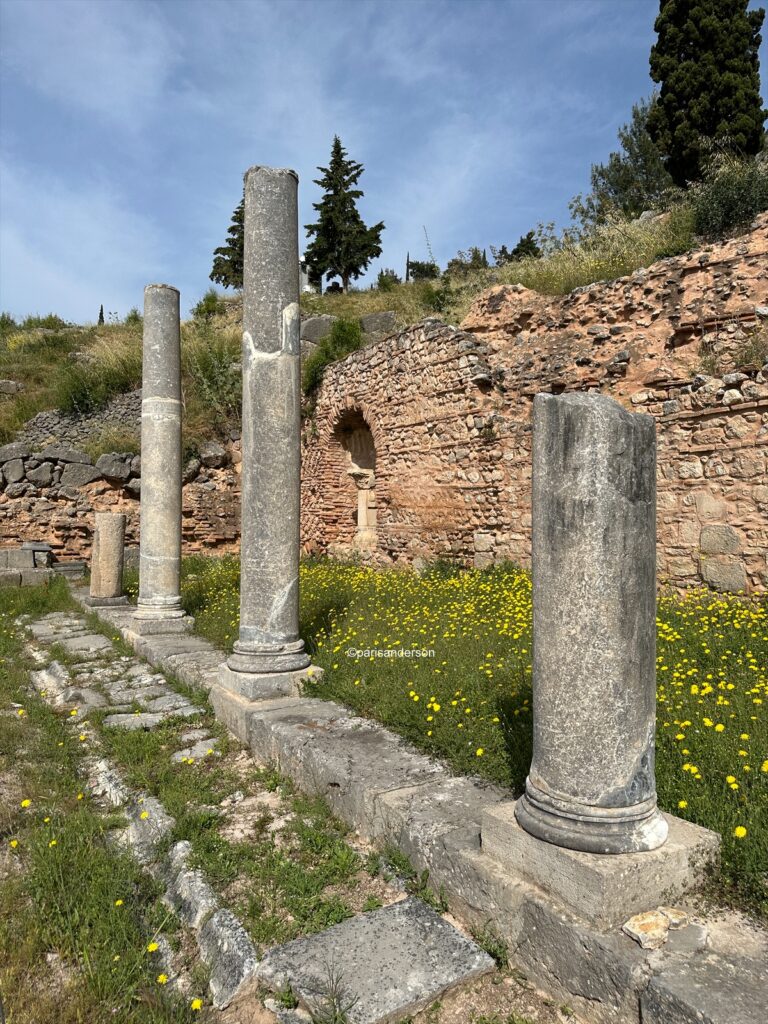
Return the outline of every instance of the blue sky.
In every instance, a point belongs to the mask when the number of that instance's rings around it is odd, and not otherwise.
[[[0,90],[0,307],[18,316],[53,311],[75,322],[94,321],[100,304],[121,316],[142,302],[144,284],[161,280],[181,288],[184,315],[208,288],[213,248],[223,243],[246,168],[255,163],[293,167],[300,176],[300,224],[313,220],[316,166],[326,165],[334,132],[363,166],[361,212],[368,223],[384,220],[383,255],[369,269],[368,280],[384,265],[402,272],[406,253],[426,259],[425,224],[436,259],[443,265],[461,247],[511,244],[541,221],[568,221],[567,200],[588,186],[590,164],[606,158],[635,101],[652,90],[647,65],[659,0],[216,0],[0,0],[1,75]]]

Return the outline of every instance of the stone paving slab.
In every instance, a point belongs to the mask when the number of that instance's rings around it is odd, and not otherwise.
[[[256,970],[256,976],[275,991],[289,983],[294,994],[311,1013],[319,1014],[326,1007],[331,972],[337,973],[344,991],[342,1003],[349,1006],[347,1017],[349,1024],[382,1024],[400,1019],[425,1007],[454,987],[495,970],[494,961],[478,946],[420,900],[412,898],[373,912],[359,915],[320,933],[291,942],[267,952]]]

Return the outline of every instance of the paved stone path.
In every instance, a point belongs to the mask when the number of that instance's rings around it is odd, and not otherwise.
[[[49,700],[61,707],[77,707],[84,714],[93,709],[106,709],[111,712],[104,719],[105,726],[130,730],[151,729],[172,717],[194,718],[203,713],[201,709],[168,684],[164,675],[156,672],[133,656],[119,655],[108,637],[90,630],[84,616],[60,612],[48,614],[28,626],[37,641],[49,647],[57,645],[67,653],[68,669],[55,660],[48,666],[44,675],[37,675],[40,688],[45,688]],[[201,758],[215,753],[218,741],[204,730],[192,728],[181,737],[190,745],[171,756],[176,761]]]
[[[31,673],[31,682],[49,704],[72,712],[71,727],[80,732],[88,754],[84,763],[89,791],[126,816],[127,826],[114,836],[164,887],[163,900],[194,933],[202,960],[209,969],[211,998],[215,1008],[226,1008],[254,977],[277,993],[288,983],[303,1007],[317,1013],[337,1007],[334,998],[342,1001],[349,1024],[371,1024],[400,1019],[428,1005],[446,991],[494,970],[494,962],[481,948],[423,902],[412,898],[371,913],[359,914],[337,926],[269,951],[259,964],[251,938],[231,911],[222,907],[201,871],[189,867],[190,843],[178,841],[166,854],[164,841],[176,823],[156,797],[129,789],[117,768],[105,758],[98,733],[88,721],[90,711],[106,712],[102,725],[127,730],[152,729],[171,718],[197,718],[202,710],[138,657],[121,654],[108,637],[91,629],[84,614],[52,613],[26,625],[36,640],[30,651],[42,667]],[[193,722],[179,735],[185,746],[166,755],[176,763],[217,755],[217,739]],[[309,1019],[305,1010],[289,1011],[272,1006],[281,1024],[298,1024]],[[159,938],[171,983],[187,985],[173,974],[170,946]]]

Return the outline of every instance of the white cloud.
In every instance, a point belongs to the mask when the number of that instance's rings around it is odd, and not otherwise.
[[[1,199],[0,216],[0,265],[2,269],[1,308],[18,316],[52,311],[75,322],[97,317],[99,303],[123,315],[133,306],[141,307],[144,284],[166,277],[172,264],[153,225],[129,209],[117,194],[100,184],[81,181],[79,189],[55,177],[5,163],[0,164]]]
[[[179,38],[157,14],[153,7],[117,0],[27,0],[5,4],[3,10],[4,62],[11,75],[69,112],[77,109],[94,114],[127,130],[135,131],[154,110],[154,104],[163,92],[171,74],[181,58]]]

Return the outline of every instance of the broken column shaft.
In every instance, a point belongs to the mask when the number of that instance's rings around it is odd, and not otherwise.
[[[656,594],[655,562],[656,468],[655,422],[651,416],[629,413],[609,397],[577,394],[557,397],[540,393],[534,400],[533,451],[533,706],[534,728],[533,757],[524,795],[516,805],[516,820],[531,835],[570,849],[613,854],[655,849],[665,841],[668,826],[657,809],[654,767]]]
[[[89,595],[85,600],[91,606],[127,604],[127,599],[122,592],[126,515],[119,513],[97,512],[95,516],[95,524],[91,556],[91,571]]]
[[[140,572],[138,605],[134,620],[139,630],[148,632],[188,628],[189,620],[185,619],[180,596],[182,459],[179,291],[165,284],[152,284],[145,287],[141,435]]]
[[[299,635],[300,401],[300,338],[297,177],[294,171],[255,166],[245,174],[245,220],[242,371],[243,375],[241,578],[239,635],[232,654],[221,670],[220,685],[251,699],[294,691],[296,682],[292,676],[310,663]]]

